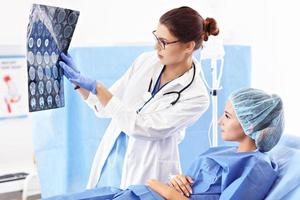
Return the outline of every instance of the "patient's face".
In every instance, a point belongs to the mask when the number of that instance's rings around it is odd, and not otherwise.
[[[242,128],[234,111],[231,101],[227,101],[224,112],[224,114],[220,117],[219,122],[219,123],[221,130],[223,140],[228,141],[242,141],[246,136]]]

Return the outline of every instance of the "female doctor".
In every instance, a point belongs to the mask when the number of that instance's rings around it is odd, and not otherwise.
[[[217,35],[219,31],[216,22],[213,18],[203,19],[198,12],[188,7],[181,7],[170,10],[161,16],[157,28],[153,33],[156,40],[155,52],[144,53],[138,57],[124,75],[108,90],[101,82],[84,77],[77,69],[70,55],[61,54],[60,66],[63,68],[66,78],[74,84],[85,101],[94,111],[97,117],[107,117],[112,119],[101,141],[93,161],[87,188],[106,186],[111,186],[123,188],[136,184],[143,184],[147,179],[152,178],[166,183],[170,174],[181,174],[178,145],[183,138],[185,129],[193,124],[206,110],[209,104],[209,99],[207,91],[199,73],[199,64],[192,56],[193,52],[202,46],[202,42],[208,40],[209,35]]]

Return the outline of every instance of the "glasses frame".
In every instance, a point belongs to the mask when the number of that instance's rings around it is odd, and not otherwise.
[[[180,40],[173,41],[169,42],[161,39],[158,37],[157,36],[155,33],[156,33],[156,30],[152,31],[152,33],[156,39],[159,45],[164,49],[167,47],[165,46],[169,46],[168,45],[180,42]]]

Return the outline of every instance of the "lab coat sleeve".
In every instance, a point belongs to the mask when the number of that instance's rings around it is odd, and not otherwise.
[[[113,96],[117,97],[121,99],[124,93],[127,83],[138,68],[140,66],[142,66],[143,62],[145,59],[146,54],[141,54],[134,62],[129,68],[123,76],[112,85],[109,89],[109,90],[113,95]],[[92,93],[89,93],[89,95],[87,99],[85,101],[88,105],[95,113],[97,117],[107,118],[111,117],[104,110],[102,105],[98,99],[97,96]]]
[[[204,95],[179,101],[174,105],[161,110],[144,113],[138,113],[134,110],[132,110],[122,103],[118,98],[114,96],[105,107],[105,110],[112,118],[118,125],[121,130],[128,135],[133,137],[144,138],[148,140],[157,140],[169,137],[174,133],[193,124],[207,109],[209,104],[208,96],[203,94]]]

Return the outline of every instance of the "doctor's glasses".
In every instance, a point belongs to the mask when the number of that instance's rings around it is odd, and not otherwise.
[[[164,39],[159,38],[156,34],[156,30],[155,30],[153,31],[152,32],[152,33],[160,46],[161,46],[162,49],[165,49],[167,45],[172,44],[179,42],[181,41],[177,40],[175,41],[169,42]]]

